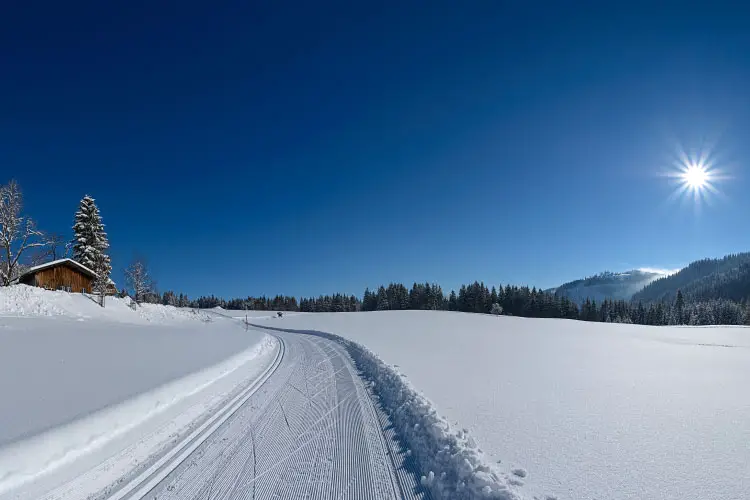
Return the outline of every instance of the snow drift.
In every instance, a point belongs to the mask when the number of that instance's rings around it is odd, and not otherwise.
[[[337,336],[329,335],[346,346],[357,366],[371,383],[386,411],[390,414],[398,433],[410,447],[424,474],[422,481],[439,499],[472,499],[479,498],[509,500],[518,498],[509,485],[485,458],[467,431],[454,429],[446,419],[441,417],[432,402],[422,395],[400,374],[367,348]]]
[[[134,308],[130,298],[106,297],[106,307],[99,306],[94,297],[86,294],[70,293],[62,291],[50,291],[28,285],[16,285],[8,287],[0,287],[0,317],[36,317],[45,316],[50,317],[63,316],[83,320],[93,319],[137,324],[160,323],[173,323],[177,321],[189,321],[198,320],[206,322],[212,321],[213,316],[204,311],[153,304],[142,304]]]

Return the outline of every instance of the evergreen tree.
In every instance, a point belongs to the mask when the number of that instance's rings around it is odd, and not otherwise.
[[[409,293],[410,309],[415,310],[424,309],[424,286],[415,282],[414,282],[411,290]]]
[[[451,290],[451,292],[448,301],[448,310],[453,311],[457,311],[458,309],[457,298],[456,294],[454,290]]]
[[[96,275],[92,283],[92,293],[98,297],[98,302],[101,307],[105,307],[105,298],[109,290],[110,281],[108,271],[109,263],[104,253],[98,253],[92,269],[96,274]]]
[[[362,303],[362,311],[373,311],[377,309],[377,295],[369,290],[369,288],[366,288],[363,298]]]
[[[678,289],[675,302],[675,316],[676,324],[683,324],[684,322],[683,315],[683,311],[685,303],[681,290]]]
[[[399,287],[399,291],[401,306],[401,310],[409,310],[411,301],[410,303],[409,293],[406,287],[402,283]]]
[[[381,286],[378,291],[377,298],[377,311],[387,310],[390,308],[385,288]]]
[[[110,258],[107,252],[109,248],[108,238],[104,228],[99,210],[91,196],[87,195],[80,202],[79,210],[75,215],[75,222],[73,228],[74,233],[73,246],[73,259],[90,269],[104,274],[101,279],[110,280],[111,266]]]

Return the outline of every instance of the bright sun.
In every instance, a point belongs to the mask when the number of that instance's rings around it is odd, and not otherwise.
[[[725,167],[718,166],[709,148],[705,148],[698,151],[689,153],[680,146],[678,146],[672,159],[671,165],[660,174],[672,179],[675,188],[673,193],[669,196],[669,200],[681,199],[686,200],[692,200],[697,210],[703,204],[711,204],[713,198],[725,198],[724,194],[719,190],[719,185],[724,181],[731,178],[728,174]]]
[[[699,164],[691,164],[682,172],[682,180],[689,187],[695,190],[699,190],[706,187],[710,179],[709,173],[703,165]]]

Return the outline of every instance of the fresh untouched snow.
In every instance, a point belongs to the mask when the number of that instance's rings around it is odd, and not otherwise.
[[[422,311],[306,314],[282,318],[272,326],[332,333],[364,345],[390,364],[436,405],[437,411],[459,429],[465,428],[492,463],[510,476],[511,484],[521,486],[525,497],[568,499],[625,499],[638,498],[723,500],[748,498],[750,487],[746,466],[750,461],[750,399],[750,329],[735,327],[652,327]]]
[[[28,488],[21,498],[37,498],[41,487],[52,486],[125,449],[121,463],[109,465],[110,472],[124,472],[133,463],[147,459],[209,411],[220,406],[235,389],[268,367],[279,345],[273,338],[256,331],[247,331],[236,321],[210,313],[149,304],[131,310],[126,299],[108,298],[104,310],[85,295],[46,291],[36,288],[19,285],[0,289],[0,499],[21,487]],[[90,484],[105,487],[113,475],[101,474]],[[140,440],[140,447],[131,445]]]

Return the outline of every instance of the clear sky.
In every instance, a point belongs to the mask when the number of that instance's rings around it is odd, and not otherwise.
[[[216,295],[354,293],[389,282],[436,281],[448,289],[473,280],[549,287],[601,271],[647,267],[675,268],[698,258],[750,250],[748,176],[750,153],[750,32],[741,1],[724,8],[714,1],[696,8],[677,1],[660,11],[656,3],[594,2],[579,10],[537,2],[187,2],[11,2],[0,16],[0,183],[15,177],[25,192],[27,210],[44,229],[69,233],[77,203],[86,192],[97,199],[110,236],[116,280],[134,253],[147,256],[161,290]],[[691,201],[669,200],[675,181],[659,174],[669,170],[678,147],[697,151],[711,144],[712,157],[731,179],[715,183],[720,192],[696,209]]]

